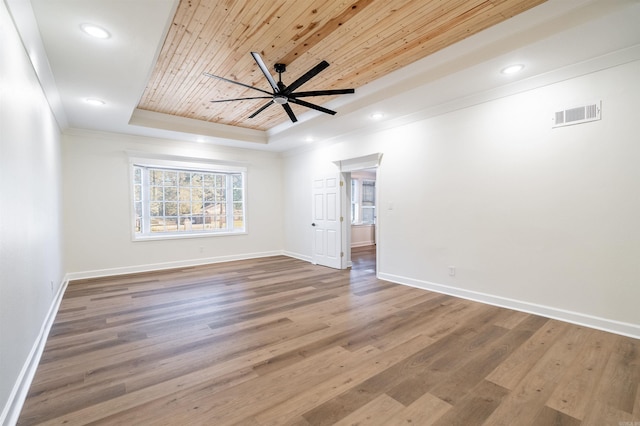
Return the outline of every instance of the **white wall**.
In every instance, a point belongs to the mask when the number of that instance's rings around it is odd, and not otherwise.
[[[310,255],[311,235],[307,225],[310,209],[308,195],[311,177],[318,169],[330,167],[330,162],[380,152],[384,154],[378,173],[379,275],[386,279],[540,313],[640,337],[640,261],[640,141],[638,137],[637,102],[640,97],[640,62],[636,61],[493,100],[379,132],[354,134],[309,151],[285,156],[286,208],[285,249],[303,259]],[[551,117],[556,108],[601,99],[604,107],[601,121],[555,129],[551,129]],[[448,275],[448,266],[456,266],[454,277]]]
[[[103,133],[74,131],[63,136],[63,167],[66,271],[73,277],[111,274],[268,255],[280,254],[283,246],[282,191],[281,160],[278,154],[256,151],[216,147],[209,145]],[[127,151],[187,157],[213,158],[224,161],[240,162],[247,166],[247,235],[213,236],[155,241],[131,241],[129,161]]]
[[[350,241],[351,243],[351,247],[356,247],[367,246],[375,244],[375,225],[363,224],[358,225],[350,225],[351,237]]]
[[[16,395],[23,391],[26,367],[41,336],[44,322],[63,279],[61,233],[60,133],[24,48],[14,27],[4,2],[0,2],[0,411],[0,424],[15,415],[20,403],[16,403]]]

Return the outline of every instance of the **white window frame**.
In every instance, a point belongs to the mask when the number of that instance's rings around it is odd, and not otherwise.
[[[247,234],[247,167],[236,163],[219,161],[211,159],[170,156],[149,157],[145,156],[130,155],[129,160],[130,215],[131,221],[130,227],[132,241],[141,241],[209,237]],[[168,169],[179,171],[201,172],[221,174],[225,174],[229,176],[226,180],[226,193],[230,195],[233,191],[230,174],[241,174],[242,178],[243,229],[234,230],[232,226],[224,230],[200,230],[150,233],[152,232],[140,233],[136,232],[136,218],[134,180],[136,167]],[[147,203],[147,210],[151,201],[149,191],[150,186],[148,182],[143,182],[142,189],[143,203]],[[229,208],[233,201],[232,197],[227,197],[227,223],[233,223],[233,208]],[[150,214],[143,214],[143,229],[150,229]],[[231,222],[228,221],[231,215]]]
[[[360,202],[359,204],[360,190],[359,192],[360,183],[359,179],[352,178],[351,181],[351,224],[358,224],[360,219]]]

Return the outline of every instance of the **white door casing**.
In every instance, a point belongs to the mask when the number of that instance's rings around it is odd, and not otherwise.
[[[337,172],[333,174],[320,176],[313,179],[312,198],[312,218],[313,238],[313,263],[334,268],[341,269],[341,246],[342,242],[341,203],[341,174]]]

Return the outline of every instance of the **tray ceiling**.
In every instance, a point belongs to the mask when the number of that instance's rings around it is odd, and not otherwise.
[[[307,1],[287,0],[255,1],[181,0],[151,76],[139,104],[138,109],[264,131],[289,120],[282,108],[268,108],[253,119],[247,118],[264,104],[264,99],[222,103],[210,103],[214,100],[253,96],[260,92],[204,76],[205,72],[270,91],[270,86],[251,56],[250,51],[259,52],[275,78],[274,63],[285,63],[287,68],[281,79],[288,85],[321,61],[326,59],[331,65],[301,87],[304,91],[330,89],[358,88],[478,32],[546,1],[542,0],[402,0],[385,1],[361,0],[347,2],[340,0]],[[315,97],[307,100],[322,105],[334,97]],[[292,109],[298,116],[312,110],[292,104]]]

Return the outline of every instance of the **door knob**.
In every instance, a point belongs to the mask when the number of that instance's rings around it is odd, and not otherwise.
[[[310,224],[315,227],[317,225],[314,223]]]

